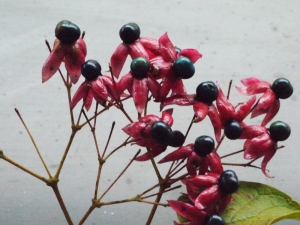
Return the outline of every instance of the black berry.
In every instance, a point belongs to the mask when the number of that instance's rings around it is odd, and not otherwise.
[[[277,142],[278,141],[283,141],[287,139],[290,135],[291,134],[291,130],[289,125],[281,121],[276,121],[271,124],[269,130],[270,135],[273,141]]]
[[[293,92],[293,88],[291,84],[288,79],[282,78],[277,78],[273,83],[271,88],[276,95],[276,97],[281,99],[285,99],[289,98],[292,94]]]
[[[201,102],[203,102],[209,104],[210,104],[217,99],[219,92],[218,88],[215,84],[215,83],[211,81],[207,81],[199,84],[196,90],[196,99]]]
[[[175,74],[177,76],[183,79],[187,79],[191,78],[194,74],[195,72],[195,68],[192,62],[189,58],[181,56],[174,62],[172,67]]]
[[[239,182],[237,177],[234,171],[230,170],[225,170],[227,171],[222,172],[218,181],[218,184],[221,191],[226,194],[231,194],[237,191],[239,187]]]
[[[131,63],[131,67],[130,65],[132,76],[137,79],[142,79],[147,77],[147,73],[149,72],[150,68],[150,64],[148,60],[146,58],[142,57],[137,57],[139,58],[135,58]]]
[[[151,125],[151,135],[152,137],[157,143],[162,144],[169,144],[172,138],[172,131],[169,125],[162,121],[157,121]]]
[[[225,222],[222,217],[217,214],[211,214],[207,217],[205,225],[225,225]]]
[[[175,147],[179,147],[182,146],[185,140],[185,138],[183,134],[181,134],[183,133],[177,130],[173,130],[175,131],[172,131],[172,138],[169,143],[169,146]]]
[[[125,24],[120,30],[119,33],[121,40],[126,44],[131,44],[137,40],[140,36],[140,30],[139,26],[135,23],[132,22],[132,23]]]
[[[213,139],[209,136],[204,135],[197,138],[196,139],[194,145],[194,151],[198,156],[203,157],[207,156],[209,154],[213,151],[215,147],[215,143]]]
[[[88,60],[82,65],[81,70],[82,75],[86,78],[87,81],[91,81],[95,79],[100,75],[101,75],[101,67],[99,63],[95,60]]]
[[[56,25],[55,31],[55,35],[62,43],[67,44],[71,44],[75,42],[75,41],[79,39],[80,35],[81,32],[79,27],[75,24],[67,20],[63,20]]]
[[[241,136],[242,132],[242,127],[238,121],[234,120],[229,120],[231,121],[226,122],[224,126],[224,130],[225,136],[229,139],[233,140],[237,139]]]

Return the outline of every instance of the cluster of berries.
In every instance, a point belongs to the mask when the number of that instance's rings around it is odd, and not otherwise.
[[[170,129],[173,123],[172,109],[163,110],[161,118],[155,115],[142,115],[148,100],[149,91],[156,102],[160,103],[160,110],[169,105],[193,106],[195,116],[194,123],[202,121],[207,115],[210,119],[215,133],[215,140],[220,143],[222,131],[229,140],[246,139],[244,146],[244,159],[255,159],[264,157],[261,166],[262,171],[267,177],[266,166],[278,148],[277,142],[285,140],[289,137],[291,131],[289,125],[281,121],[273,122],[268,129],[266,126],[278,112],[280,105],[280,99],[289,98],[293,92],[293,87],[287,79],[279,78],[272,83],[252,77],[241,80],[243,87],[237,87],[237,91],[244,95],[253,95],[248,100],[236,108],[229,101],[218,84],[211,81],[202,82],[197,88],[195,94],[187,94],[182,80],[191,78],[195,72],[194,63],[203,56],[195,49],[180,49],[174,46],[165,32],[159,39],[140,37],[140,27],[134,23],[125,24],[120,30],[119,34],[122,42],[113,53],[110,60],[110,67],[111,76],[102,75],[100,64],[94,60],[85,61],[86,47],[84,40],[80,36],[80,29],[74,24],[65,20],[57,24],[55,31],[56,39],[52,50],[42,69],[42,82],[47,81],[58,69],[63,61],[72,83],[76,83],[82,73],[85,80],[73,96],[70,105],[72,110],[82,98],[86,111],[90,109],[93,99],[103,106],[108,102],[113,104],[119,102],[124,98],[132,97],[138,113],[138,121],[130,124],[123,128],[124,132],[131,136],[131,142],[148,149],[146,153],[136,158],[137,161],[145,161],[157,156],[166,150],[170,146],[178,148],[159,161],[159,163],[181,160],[187,160],[186,165],[189,177],[183,180],[187,188],[187,195],[191,203],[170,200],[169,204],[175,211],[189,220],[185,225],[196,225],[225,224],[219,215],[231,201],[231,194],[237,190],[239,185],[237,175],[229,169],[224,172],[220,158],[216,152],[214,139],[204,135],[197,138],[194,143],[183,146],[186,137],[179,131]],[[248,125],[243,121],[250,113],[252,117],[266,114],[260,125]],[[132,58],[129,72],[116,81],[119,77],[128,55]],[[256,101],[256,94],[262,94],[260,98]]]

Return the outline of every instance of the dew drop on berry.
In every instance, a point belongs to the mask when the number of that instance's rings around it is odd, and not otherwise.
[[[239,182],[237,177],[234,171],[230,170],[225,170],[220,176],[219,181],[218,179],[218,184],[221,191],[226,194],[231,194],[237,191],[239,187]]]
[[[215,84],[215,83],[211,81],[207,81],[199,84],[196,90],[196,99],[201,102],[203,102],[209,104],[210,104],[217,99],[219,92],[218,88]]]
[[[225,225],[225,222],[222,217],[217,214],[211,214],[207,217],[205,225]]]
[[[173,69],[173,71],[177,77],[179,77],[182,79],[187,79],[191,78],[194,74],[195,72],[195,68],[192,62],[189,58],[181,56],[174,62],[172,67]]]
[[[81,32],[79,27],[75,24],[67,20],[61,20],[56,26],[55,31],[55,35],[61,42],[62,43],[67,44],[71,44],[75,42],[75,41],[79,39],[80,35]]]
[[[172,138],[172,130],[169,125],[162,121],[157,121],[151,125],[151,135],[152,137],[157,143],[165,145],[168,145]]]
[[[277,78],[273,83],[271,88],[276,95],[276,97],[281,99],[285,99],[289,98],[292,94],[293,92],[293,88],[291,84],[288,79],[282,78]]]
[[[120,29],[119,34],[122,41],[126,44],[130,44],[134,43],[138,38],[139,40],[140,34],[140,30],[139,26],[135,23],[131,22],[131,23],[126,24]]]
[[[95,60],[88,60],[82,65],[81,70],[82,75],[86,78],[87,81],[91,81],[95,79],[100,75],[101,75],[101,67],[99,63]]]
[[[179,130],[175,130],[173,131],[172,132],[172,138],[169,143],[169,146],[174,147],[181,147],[183,144],[185,140],[185,138],[182,132],[178,131]]]
[[[290,136],[291,132],[290,126],[286,123],[281,121],[276,121],[271,124],[269,130],[270,135],[273,141],[277,142],[278,141],[283,141],[287,139]]]
[[[235,140],[239,138],[241,136],[242,132],[242,127],[238,121],[234,120],[229,120],[231,121],[226,122],[224,126],[224,131],[225,135],[228,139]]]
[[[134,59],[133,60],[131,63],[131,67],[130,65],[132,76],[137,79],[141,79],[146,78],[148,73],[150,69],[150,64],[148,60],[146,58],[142,57],[138,57]]]
[[[196,139],[194,143],[194,151],[198,156],[203,157],[207,156],[209,154],[213,151],[215,147],[215,143],[213,139],[209,136],[203,135],[196,138]]]

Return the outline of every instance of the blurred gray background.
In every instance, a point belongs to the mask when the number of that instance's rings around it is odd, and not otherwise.
[[[295,200],[300,201],[299,188],[300,182],[299,145],[300,147],[299,102],[300,0],[274,1],[269,0],[213,1],[196,0],[176,1],[139,1],[135,0],[119,1],[114,0],[106,1],[87,0],[83,1],[31,1],[0,0],[0,63],[1,67],[0,86],[0,148],[7,155],[19,163],[44,176],[47,175],[23,127],[13,108],[18,108],[33,135],[50,170],[54,174],[71,133],[66,92],[58,73],[45,83],[41,84],[41,68],[49,53],[44,42],[46,38],[52,46],[54,39],[54,28],[59,21],[66,19],[78,25],[86,34],[85,39],[88,51],[87,59],[95,59],[100,62],[104,71],[108,70],[107,62],[120,41],[118,33],[122,25],[129,22],[136,22],[141,27],[141,36],[158,38],[167,31],[174,44],[182,48],[196,48],[204,55],[195,65],[197,74],[190,80],[184,81],[189,93],[194,93],[198,84],[206,80],[218,81],[223,90],[227,90],[228,82],[233,79],[233,85],[240,86],[242,78],[255,76],[271,82],[280,77],[284,77],[290,80],[294,87],[294,93],[292,97],[281,102],[281,110],[274,120],[282,120],[291,125],[292,134],[288,140],[282,143],[286,147],[278,151],[268,166],[269,172],[275,178],[267,179],[260,170],[249,168],[235,168],[240,180],[257,181],[274,186],[292,196]],[[52,190],[43,183],[0,159],[0,225],[43,224],[67,224]],[[91,204],[97,170],[97,157],[91,133],[86,125],[77,135],[71,148],[60,177],[59,187],[70,214],[76,225]],[[135,162],[103,200],[110,201],[132,197],[157,183],[150,163],[141,163]],[[112,224],[117,225],[144,224],[151,206],[140,203],[128,203],[96,209],[84,224]],[[104,148],[112,121],[116,121],[116,127],[109,149],[110,150],[122,143],[126,137],[120,129],[128,124],[128,120],[114,108],[98,119],[97,133],[100,149]],[[106,163],[101,180],[100,191],[104,191],[126,165],[138,149],[136,145],[121,150]],[[173,129],[186,130],[193,115],[192,107],[181,108],[175,107]],[[210,123],[207,118],[203,123],[195,124],[186,143],[192,143],[197,136],[204,134],[213,135]],[[159,208],[152,224],[171,224],[177,217],[171,209]],[[220,155],[241,149],[244,142],[224,140],[220,149]],[[238,95],[233,87],[230,98],[235,105],[248,98]],[[229,162],[245,162],[241,155],[223,160]],[[167,193],[163,200],[176,199],[179,191]],[[126,107],[134,119],[136,113],[131,100]],[[158,105],[151,105],[149,112],[160,116]],[[262,118],[258,117],[248,123],[259,124]],[[295,221],[286,221],[277,224],[300,224]],[[84,78],[73,87],[73,93]],[[163,165],[161,169],[166,170],[168,165]],[[260,165],[261,159],[255,164]]]

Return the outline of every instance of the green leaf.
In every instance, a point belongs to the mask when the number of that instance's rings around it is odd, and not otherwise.
[[[233,194],[233,201],[228,205],[226,209],[222,214],[222,215],[226,222],[226,225],[252,225],[250,224],[268,225],[273,224],[281,220],[286,219],[291,219],[300,220],[300,205],[295,201],[293,201],[291,197],[284,193],[270,186],[258,183],[250,182],[240,182],[240,187],[237,193]]]

